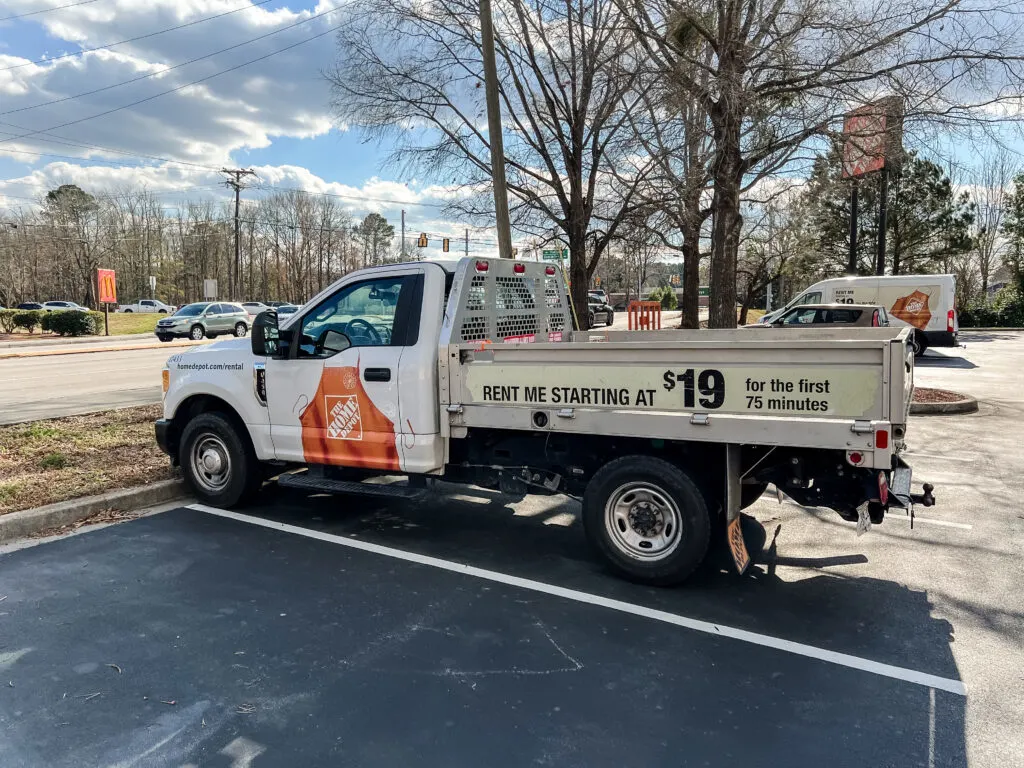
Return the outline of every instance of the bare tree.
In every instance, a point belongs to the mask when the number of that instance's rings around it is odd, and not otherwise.
[[[640,0],[629,0],[635,32],[673,48],[679,65],[664,70],[705,110],[712,127],[714,156],[710,167],[713,185],[713,216],[711,266],[711,327],[735,326],[736,266],[742,226],[741,195],[745,178],[760,167],[782,165],[813,137],[830,132],[846,109],[888,93],[905,98],[908,119],[941,119],[948,127],[963,128],[998,119],[994,106],[1020,92],[1022,38],[1019,17],[1014,7],[947,0],[873,0],[861,4],[836,0],[738,0],[685,2],[670,0],[667,7],[652,8]]]
[[[988,295],[986,291],[992,273],[1001,263],[1005,242],[1002,236],[1004,215],[1013,180],[1019,169],[1007,151],[1001,148],[986,156],[974,175],[970,196],[975,208],[974,230],[973,235],[975,257],[980,280],[979,293],[982,299]]]
[[[569,244],[571,292],[580,317],[586,317],[586,290],[599,260],[634,204],[633,193],[641,170],[629,178],[613,174],[617,161],[632,151],[627,121],[639,98],[634,47],[617,6],[598,0],[501,0],[494,4],[499,90],[505,127],[504,150],[514,221],[522,231],[541,236],[555,227]],[[428,5],[410,0],[355,0],[349,7],[349,21],[338,34],[338,63],[330,74],[337,118],[361,129],[368,139],[388,138],[396,142],[392,162],[408,170],[452,180],[466,192],[455,207],[479,219],[493,217],[486,193],[490,184],[489,144],[486,129],[477,2],[442,0]]]

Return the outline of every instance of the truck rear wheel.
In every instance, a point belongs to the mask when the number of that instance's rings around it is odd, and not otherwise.
[[[232,507],[243,503],[251,498],[262,484],[262,477],[255,453],[246,435],[241,435],[229,419],[219,413],[211,412],[200,414],[187,423],[182,433],[178,454],[186,484],[199,501],[215,506]]]
[[[597,471],[586,489],[583,500],[583,523],[588,540],[617,573],[631,580],[652,585],[671,585],[685,580],[703,560],[708,548],[711,524],[707,504],[697,485],[685,471],[664,460],[647,456],[626,456],[610,462]]]

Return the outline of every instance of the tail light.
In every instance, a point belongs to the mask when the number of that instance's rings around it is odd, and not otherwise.
[[[556,271],[554,267],[552,266],[547,266],[545,269],[545,273],[546,275],[551,276],[555,275]]]
[[[524,264],[520,263],[513,264],[513,270],[515,274],[521,274],[525,273],[526,269]]]
[[[878,430],[875,434],[875,447],[880,450],[884,450],[888,449],[889,443],[889,434],[887,430]]]
[[[487,261],[479,260],[476,263],[476,272],[487,272],[489,268],[489,264]]]
[[[950,309],[947,314],[947,331],[951,333],[955,331],[955,310]]]
[[[889,489],[886,476],[884,471],[880,471],[878,474],[878,481],[877,479],[879,494],[879,499],[882,505],[887,504],[889,492]]]

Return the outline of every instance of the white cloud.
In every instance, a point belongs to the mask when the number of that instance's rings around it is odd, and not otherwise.
[[[85,156],[86,150],[55,146],[41,134],[10,141],[12,135],[34,131],[74,121],[176,88],[321,34],[340,22],[340,12],[312,18],[334,6],[322,4],[311,10],[249,8],[241,12],[118,47],[0,72],[0,113],[20,109],[112,85],[151,73],[161,73],[131,84],[35,109],[1,115],[0,155],[15,149]],[[319,74],[334,58],[333,34],[325,34],[316,40],[198,84],[126,109],[54,130],[56,135],[82,143],[103,145],[133,152],[218,165],[228,163],[234,150],[267,147],[275,137],[308,138],[330,131],[329,87]],[[30,18],[50,35],[70,42],[66,49],[50,51],[51,56],[129,38],[242,7],[244,0],[105,0]],[[298,22],[305,23],[267,38],[165,73],[166,68],[257,37]],[[13,15],[52,6],[50,0],[10,0],[4,5]],[[0,68],[27,64],[28,60],[0,53]]]

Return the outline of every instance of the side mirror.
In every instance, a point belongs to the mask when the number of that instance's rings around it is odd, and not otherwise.
[[[256,317],[252,324],[251,333],[251,345],[253,354],[260,357],[267,356],[277,356],[281,348],[277,314],[272,311],[265,311]]]
[[[327,329],[320,338],[319,345],[321,353],[337,354],[351,347],[351,341],[347,335],[339,331],[332,329]]]

